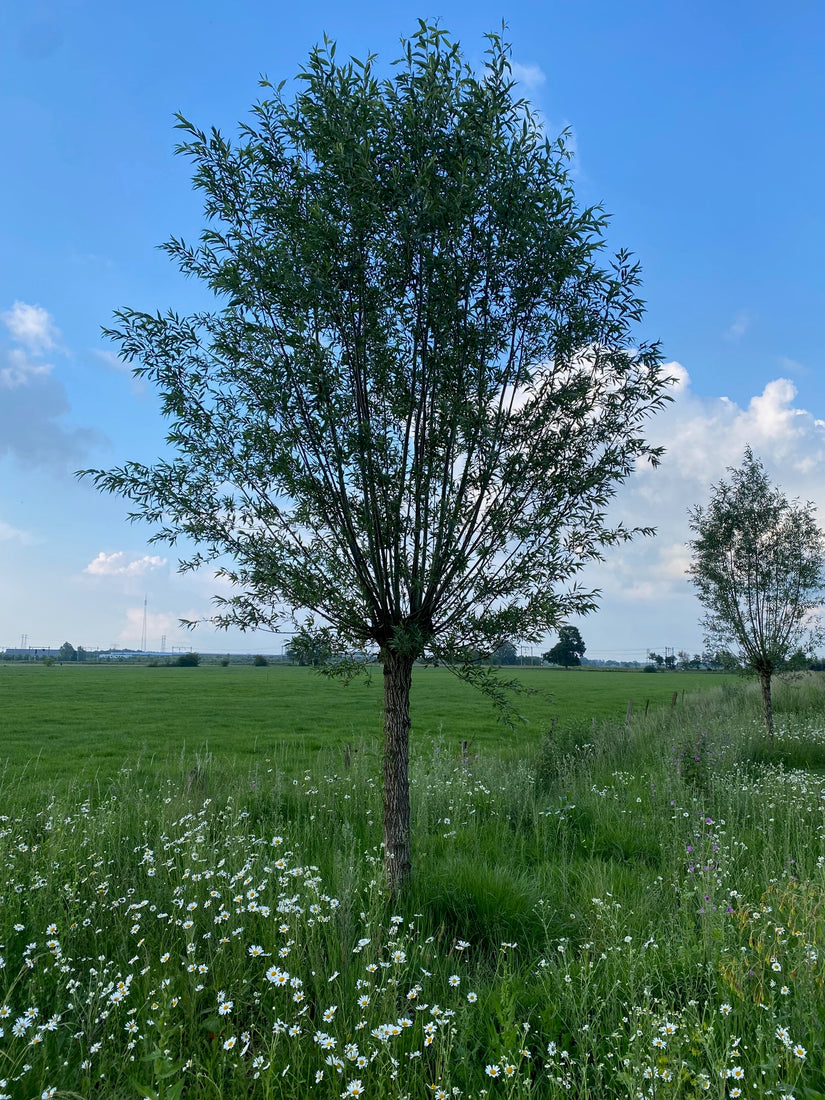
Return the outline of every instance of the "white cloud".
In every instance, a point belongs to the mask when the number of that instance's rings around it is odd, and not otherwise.
[[[43,354],[50,349],[66,354],[57,344],[59,333],[46,309],[16,301],[10,310],[0,313],[0,324],[10,335],[12,345],[0,348],[0,459],[9,454],[26,467],[50,467],[62,473],[68,464],[75,465],[83,458],[90,447],[102,442],[102,436],[94,430],[64,426],[61,420],[70,410],[65,387],[53,374],[52,364],[43,360]]]
[[[0,321],[9,333],[13,341],[17,345],[0,350],[0,388],[12,389],[26,385],[52,372],[52,365],[41,360],[40,356],[45,351],[56,347],[55,338],[58,334],[47,311],[39,306],[32,306],[16,300],[11,309],[0,313]]]
[[[197,628],[192,629],[183,625],[183,621],[197,622],[203,618],[203,613],[192,608],[180,613],[167,611],[155,612],[147,610],[145,618],[147,650],[159,650],[163,639],[165,638],[167,652],[183,647],[195,649],[199,645],[210,645],[212,650],[224,648],[224,638],[219,643],[212,639],[205,639],[202,631]],[[126,608],[126,624],[116,637],[116,644],[128,647],[139,647],[142,640],[144,619],[144,609],[142,605]]]
[[[24,531],[20,530],[1,520],[0,521],[0,542],[7,541],[18,541],[25,545],[29,545],[34,541],[31,535]]]
[[[136,577],[142,576],[153,570],[164,567],[167,563],[167,558],[154,555],[147,555],[129,560],[125,552],[119,551],[108,555],[102,550],[94,560],[88,564],[82,572],[92,575],[101,576]]]
[[[15,341],[33,352],[42,352],[56,347],[60,334],[47,310],[38,305],[32,305],[16,300],[10,309],[0,314],[0,319]]]
[[[160,650],[161,638],[167,636],[168,648],[182,644],[178,634],[184,631],[180,624],[180,616],[170,612],[147,612],[145,616],[147,649],[152,650]],[[126,608],[126,625],[118,634],[116,640],[119,645],[138,648],[142,642],[144,619],[144,606]],[[168,642],[170,634],[175,640]]]
[[[49,374],[52,369],[52,365],[34,359],[24,348],[14,347],[0,351],[0,388],[11,389],[26,385]]]
[[[599,587],[614,609],[625,607],[628,640],[634,629],[634,618],[643,605],[650,606],[678,644],[693,649],[701,611],[686,573],[690,561],[688,508],[708,503],[711,486],[727,476],[727,468],[740,465],[747,444],[764,464],[769,478],[790,497],[812,502],[817,506],[820,526],[825,526],[825,422],[795,405],[796,389],[787,378],[774,379],[743,407],[726,397],[704,398],[692,392],[688,371],[679,363],[669,363],[666,370],[677,379],[672,391],[674,399],[648,426],[648,438],[667,450],[658,469],[644,464],[618,492],[610,513],[630,526],[655,526],[658,535],[606,553],[605,563],[587,569],[587,582]]]
[[[811,376],[812,372],[807,366],[791,358],[782,356],[779,360],[779,364],[783,374],[789,374],[807,378]]]
[[[108,368],[118,373],[132,374],[132,370],[131,366],[114,353],[105,349],[95,348],[90,352],[94,357]]]
[[[530,91],[534,91],[546,83],[546,76],[541,67],[535,64],[529,64],[525,65],[514,61],[511,64],[511,69],[514,79],[520,83],[525,85]]]
[[[750,326],[751,318],[748,312],[744,310],[740,310],[736,315],[725,334],[726,339],[735,342],[740,340]]]
[[[117,355],[108,349],[95,348],[91,350],[91,355],[108,371],[122,376],[124,375],[131,376],[131,390],[136,395],[142,396],[147,392],[148,388],[145,378],[134,376],[132,365],[124,361]]]

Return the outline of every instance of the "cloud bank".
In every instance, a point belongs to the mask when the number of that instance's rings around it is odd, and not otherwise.
[[[11,308],[0,313],[0,324],[7,334],[6,346],[0,346],[0,459],[8,455],[27,467],[48,467],[63,471],[69,466],[78,464],[91,446],[101,442],[100,434],[90,429],[67,427],[60,422],[71,410],[64,385],[53,375],[54,365],[45,359],[45,352],[60,352],[59,343],[60,334],[47,311],[39,306],[15,301]]]
[[[659,468],[644,464],[618,492],[610,513],[630,526],[655,526],[656,538],[641,539],[624,548],[607,552],[605,562],[587,571],[588,582],[597,585],[611,602],[625,606],[630,617],[645,604],[657,606],[665,616],[685,613],[684,601],[694,603],[697,620],[700,612],[685,574],[690,558],[686,542],[691,537],[687,509],[708,503],[711,486],[727,476],[727,468],[740,465],[747,444],[762,462],[771,481],[781,487],[788,496],[816,504],[820,527],[825,524],[825,422],[795,405],[796,387],[786,377],[773,380],[743,408],[724,396],[708,398],[693,393],[687,369],[675,361],[666,367],[675,380],[672,402],[649,424],[648,435],[653,443],[667,448]]]
[[[154,570],[164,567],[167,563],[167,559],[156,555],[145,555],[141,557],[129,559],[124,551],[119,551],[108,554],[102,551],[84,568],[83,572],[95,576],[118,577],[127,577],[132,578],[142,576]]]
[[[39,305],[32,305],[16,300],[10,309],[0,314],[0,320],[16,342],[35,354],[56,348],[60,334],[47,311]]]

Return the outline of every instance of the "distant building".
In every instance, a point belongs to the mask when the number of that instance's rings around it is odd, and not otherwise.
[[[5,659],[16,660],[39,660],[45,657],[59,658],[60,652],[60,648],[32,647],[25,648],[6,648],[3,654]]]
[[[109,650],[105,651],[95,651],[93,655],[95,660],[107,661],[116,660],[126,660],[151,657],[149,658],[163,657],[167,658],[171,655],[163,651],[120,650]]]

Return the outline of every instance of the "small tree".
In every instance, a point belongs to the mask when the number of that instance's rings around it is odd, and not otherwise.
[[[763,466],[748,446],[741,467],[728,469],[731,478],[713,487],[708,508],[696,507],[690,511],[690,525],[696,536],[689,544],[694,554],[689,574],[707,611],[703,621],[708,647],[721,653],[731,647],[740,665],[760,677],[766,731],[773,737],[771,677],[801,645],[811,650],[823,635],[814,615],[825,579],[825,539],[815,523],[813,505],[788,500],[781,490],[770,485]]]
[[[573,666],[579,666],[586,649],[585,644],[578,629],[574,626],[567,625],[561,627],[559,631],[559,640],[556,645],[543,655],[543,659],[551,664],[562,665],[566,668]]]
[[[811,662],[811,656],[805,653],[803,649],[798,648],[795,652],[791,653],[783,664],[781,671],[786,672],[801,672],[809,669]]]
[[[311,624],[304,624],[295,634],[286,647],[286,655],[300,666],[309,666],[315,668],[322,668],[328,665],[333,659],[335,655],[335,639],[333,633],[329,628],[313,629]]]
[[[61,645],[58,654],[59,661],[73,662],[78,660],[78,653],[72,644],[67,641]]]
[[[744,670],[738,657],[729,650],[725,649],[720,649],[708,659],[711,661],[710,667],[721,670],[726,673],[733,673],[742,674]]]
[[[640,458],[656,462],[661,452],[643,439],[643,423],[668,399],[658,346],[640,342],[634,328],[642,315],[638,267],[624,251],[602,266],[604,213],[575,204],[564,138],[551,142],[515,90],[507,45],[491,34],[483,72],[470,66],[444,30],[421,23],[388,78],[380,78],[374,58],[339,63],[330,42],[312,52],[293,99],[267,82],[237,145],[180,118],[209,224],[196,248],[174,238],[165,247],[187,275],[202,279],[220,300],[219,309],[188,318],[123,310],[112,333],[125,359],[160,390],[175,456],[150,467],[133,462],[112,471],[89,471],[100,489],[125,495],[169,544],[184,536],[198,544],[181,569],[215,562],[236,593],[218,600],[217,625],[279,630],[292,608],[311,612],[329,631],[335,653],[376,651],[384,673],[384,855],[389,886],[401,888],[410,876],[409,701],[414,661],[435,658],[481,680],[485,658],[504,637],[536,642],[560,621],[595,608],[596,594],[572,583],[582,565],[637,532],[608,525],[606,505]]]
[[[194,652],[190,652],[188,653],[180,654],[176,659],[174,663],[177,667],[197,667],[200,662],[200,655]]]
[[[491,657],[491,661],[494,665],[509,666],[516,666],[519,662],[518,652],[515,645],[510,640],[505,640],[496,648]]]

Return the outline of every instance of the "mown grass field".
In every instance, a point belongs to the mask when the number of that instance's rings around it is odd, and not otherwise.
[[[528,696],[536,711],[513,735],[497,727],[485,705],[435,670],[416,681],[417,728],[411,762],[413,880],[409,892],[391,900],[382,885],[378,685],[343,688],[298,669],[76,669],[2,669],[4,771],[0,788],[0,1100],[203,1100],[348,1100],[563,1100],[821,1099],[825,1094],[825,677],[813,673],[776,684],[776,739],[764,738],[757,689],[733,679],[682,698],[666,676],[535,672],[555,688],[555,710]],[[609,717],[596,722],[584,688],[600,682]],[[25,763],[28,750],[43,738],[38,765]],[[457,747],[468,735],[476,739],[467,761]],[[630,724],[624,722],[628,696],[637,704]],[[365,747],[344,760],[344,742]]]
[[[274,754],[299,769],[321,753],[340,750],[346,743],[372,745],[381,739],[382,676],[376,667],[368,684],[360,680],[345,686],[304,668],[205,665],[197,668],[132,666],[0,664],[0,761],[13,772],[24,767],[42,777],[108,775],[141,754],[161,762],[182,752],[209,750],[213,755],[250,762]],[[512,729],[503,727],[489,701],[443,668],[420,668],[415,671],[412,702],[413,739],[419,743],[442,739],[454,746],[467,739],[472,750],[520,751],[537,743],[552,724],[577,725],[625,717],[629,698],[636,712],[671,706],[672,697],[731,682],[730,677],[709,673],[656,673],[595,670],[518,670],[517,677],[536,693],[517,696],[513,705],[526,720]]]

